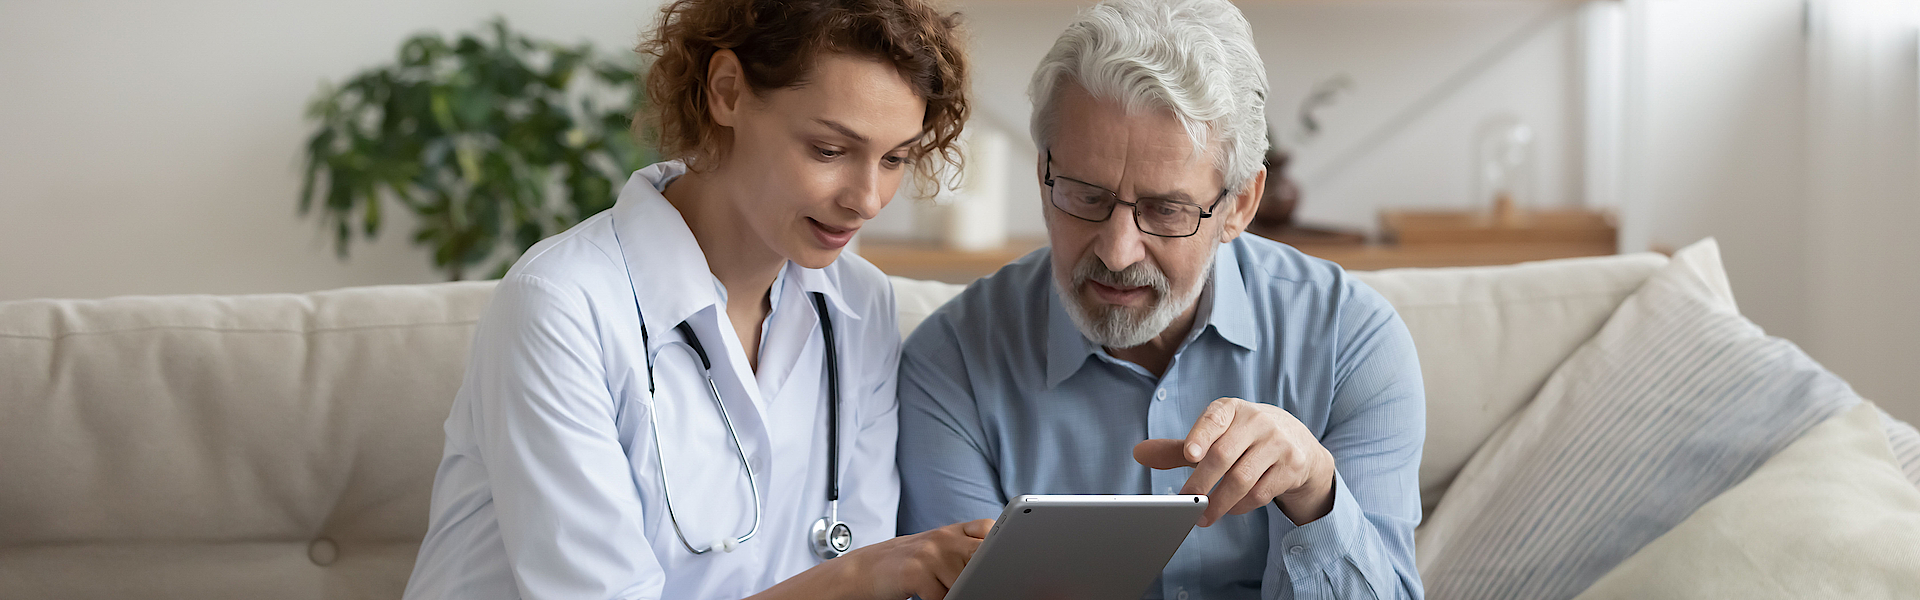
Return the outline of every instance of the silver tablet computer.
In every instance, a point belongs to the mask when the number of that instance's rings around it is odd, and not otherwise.
[[[950,600],[1064,600],[1139,598],[1168,562],[1195,525],[1207,504],[1207,497],[1195,495],[1025,495],[1011,500],[946,597]]]

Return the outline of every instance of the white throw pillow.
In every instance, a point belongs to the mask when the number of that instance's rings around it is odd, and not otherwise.
[[[1815,598],[1909,598],[1920,592],[1920,493],[1894,465],[1878,409],[1864,403],[1816,427],[1760,467],[1749,478],[1713,500],[1595,583],[1578,600],[1647,599],[1724,599],[1753,600]]]
[[[1689,246],[1625,300],[1605,325],[1554,372],[1533,402],[1477,451],[1419,534],[1416,554],[1429,599],[1570,599],[1719,494],[1735,485],[1808,429],[1860,401],[1850,388],[1787,341],[1769,337],[1737,313],[1712,240]]]

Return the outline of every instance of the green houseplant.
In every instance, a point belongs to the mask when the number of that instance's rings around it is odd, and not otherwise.
[[[402,43],[395,63],[360,72],[337,87],[325,86],[310,104],[307,116],[319,126],[307,142],[305,177],[298,204],[302,215],[319,209],[323,227],[332,230],[336,252],[344,259],[356,231],[370,239],[380,232],[385,204],[394,203],[417,215],[413,243],[431,248],[434,266],[456,281],[472,269],[505,253],[491,272],[497,277],[530,245],[613,205],[619,186],[632,171],[655,160],[654,151],[635,142],[630,116],[645,96],[637,91],[638,60],[599,57],[588,43],[571,46],[535,40],[511,31],[502,19],[493,20],[486,34],[464,34],[451,42],[435,33],[418,34]]]

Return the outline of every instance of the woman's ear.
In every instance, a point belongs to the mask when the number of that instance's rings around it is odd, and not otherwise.
[[[742,66],[736,54],[729,49],[720,49],[710,58],[706,82],[706,97],[709,113],[715,124],[730,128],[735,126],[742,98],[747,90]]]

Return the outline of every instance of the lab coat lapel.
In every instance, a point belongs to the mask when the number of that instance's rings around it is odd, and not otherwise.
[[[790,383],[818,380],[824,360],[823,345],[818,339],[820,326],[813,300],[813,293],[820,293],[827,298],[828,311],[841,327],[837,333],[844,337],[851,322],[858,322],[861,317],[849,310],[838,288],[822,270],[805,268],[789,261],[784,268],[773,290],[773,310],[770,314],[757,376],[764,396],[769,403],[780,402],[789,396],[809,401],[819,399],[819,392],[810,386],[795,388]],[[803,377],[797,370],[802,364],[813,373]],[[765,340],[784,340],[777,344],[766,344]],[[848,348],[841,347],[842,354],[848,353]],[[788,340],[805,340],[799,343],[792,343]]]
[[[613,210],[613,227],[621,256],[625,260],[637,307],[649,334],[647,353],[657,353],[664,344],[680,339],[674,328],[683,321],[693,327],[713,362],[713,373],[722,398],[754,468],[761,471],[769,462],[770,441],[759,392],[729,321],[721,317],[721,296],[707,262],[683,217],[661,194],[666,185],[686,171],[679,162],[662,162],[636,172],[623,189]],[[765,477],[755,482],[767,494]]]

